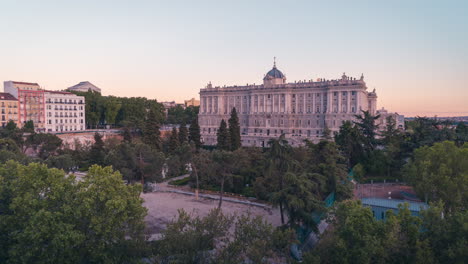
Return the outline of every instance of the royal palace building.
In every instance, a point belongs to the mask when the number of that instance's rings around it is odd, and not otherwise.
[[[363,111],[369,111],[373,114],[377,114],[377,97],[375,90],[369,93],[363,75],[358,79],[342,75],[341,79],[331,80],[318,79],[315,81],[311,80],[297,81],[293,83],[287,83],[285,75],[274,64],[273,68],[266,74],[261,85],[232,86],[224,87],[214,86],[210,83],[204,88],[200,90],[200,111],[198,116],[202,139],[205,145],[216,145],[217,131],[222,119],[227,121],[233,108],[237,110],[241,130],[242,146],[266,146],[269,139],[278,137],[283,133],[291,145],[296,146],[304,144],[305,139],[315,142],[320,140],[326,127],[332,132],[337,132],[344,121],[349,120],[355,120],[355,116]],[[397,127],[403,128],[402,117],[397,120]]]

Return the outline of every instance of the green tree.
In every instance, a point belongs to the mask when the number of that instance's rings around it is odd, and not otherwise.
[[[157,182],[162,180],[162,171],[165,160],[165,157],[163,153],[157,150],[156,150],[145,144],[140,143],[134,146],[134,151],[136,155],[137,163],[137,175],[140,179],[143,186],[146,187],[146,183],[151,182]]]
[[[257,189],[265,183],[266,183],[271,187],[267,187],[271,193],[268,198],[268,199],[272,201],[274,205],[279,207],[280,211],[282,225],[285,223],[284,216],[284,205],[285,201],[283,196],[277,195],[275,199],[273,199],[276,192],[280,192],[285,189],[285,175],[288,171],[291,163],[291,153],[292,149],[285,138],[284,134],[277,139],[270,139],[268,143],[269,148],[266,155],[267,159],[266,170],[266,174],[264,178],[257,179],[255,184]]]
[[[157,113],[154,111],[150,111],[148,114],[145,125],[143,131],[143,141],[144,143],[149,145],[156,149],[160,150],[161,148],[160,128]]]
[[[456,134],[456,142],[459,146],[466,142],[468,142],[468,126],[463,122],[459,122],[455,130]]]
[[[422,147],[415,150],[413,159],[405,166],[404,179],[409,183],[413,185],[416,192],[420,197],[426,201],[444,201],[446,208],[446,212],[453,212],[459,210],[467,210],[468,193],[466,191],[468,188],[468,148],[467,143],[458,148],[453,141],[444,141],[444,142],[436,143],[431,147],[427,146]]]
[[[323,176],[327,179],[325,191],[323,197],[334,191],[336,192],[336,198],[339,200],[347,199],[352,197],[352,185],[347,178],[348,175],[345,158],[340,154],[338,147],[334,142],[326,141],[321,141],[317,144],[314,144],[308,141],[306,145],[308,149],[307,158],[303,167],[310,172],[316,173]]]
[[[103,136],[97,132],[96,132],[94,136],[94,143],[91,148],[89,155],[89,158],[90,164],[94,164],[103,165],[104,163],[105,154]]]
[[[12,132],[16,130],[17,128],[17,127],[16,123],[12,120],[11,120],[6,124],[5,128],[7,131]]]
[[[217,132],[217,148],[220,150],[230,150],[231,147],[229,137],[229,131],[228,131],[226,122],[222,118],[220,125],[220,126]]]
[[[20,149],[12,139],[8,138],[4,139],[0,139],[0,163],[4,163],[9,160],[14,160],[19,162],[23,162],[27,159],[26,155],[24,155]]]
[[[34,133],[35,129],[34,122],[32,120],[28,120],[23,127],[23,129],[22,127],[23,132],[28,133]]]
[[[115,125],[116,123],[116,118],[119,111],[121,107],[121,102],[120,104],[119,100],[115,97],[110,96],[106,98],[104,106],[105,108],[105,113],[104,111],[106,124],[111,125]]]
[[[429,242],[429,247],[433,252],[432,258],[426,258],[426,260],[431,259],[435,259],[434,263],[465,263],[468,258],[468,254],[466,250],[468,243],[466,238],[468,237],[468,228],[466,224],[468,221],[468,211],[464,210],[451,213],[452,214],[445,213],[445,206],[443,202],[437,202],[430,205],[429,209],[421,212],[422,216],[424,232],[421,233],[424,239]]]
[[[131,136],[130,128],[126,127],[124,127],[123,132],[123,141],[126,142],[131,143],[132,141],[132,134]]]
[[[332,222],[334,227],[333,233],[329,234],[312,253],[318,255],[321,263],[385,263],[385,249],[382,244],[382,239],[378,236],[383,233],[382,226],[374,218],[370,209],[362,207],[359,201],[347,201],[339,204],[336,210],[333,214]]]
[[[177,129],[176,127],[173,127],[171,134],[169,138],[169,149],[170,153],[174,153],[176,151],[180,144],[179,143],[179,139]]]
[[[107,165],[111,165],[114,170],[118,170],[122,175],[124,180],[131,182],[137,181],[141,180],[140,175],[137,175],[137,154],[135,153],[135,149],[133,145],[129,143],[125,142],[110,149],[107,153],[104,159],[104,163]]]
[[[375,120],[377,120],[380,116],[381,115],[374,116],[368,111],[362,111],[362,115],[355,115],[356,120],[357,121],[353,123],[357,126],[361,133],[363,137],[361,139],[366,151],[370,151],[374,150],[377,144],[377,141],[376,136],[378,131],[377,130],[377,125],[375,124]]]
[[[236,108],[232,108],[231,115],[229,121],[228,119],[229,129],[229,136],[230,148],[232,151],[236,150],[241,147],[241,139],[240,130],[239,119],[237,113]]]
[[[59,147],[62,145],[62,140],[58,137],[56,135],[43,133],[32,133],[26,138],[25,144],[26,150],[30,148],[36,152],[40,158],[45,159],[52,155],[54,155]]]
[[[189,142],[193,142],[194,146],[195,144],[196,149],[198,149],[202,146],[201,142],[200,127],[198,123],[198,119],[196,118],[192,120],[192,121],[189,128]]]
[[[235,163],[236,161],[231,157],[233,157],[232,152],[224,151],[214,151],[212,154],[213,158],[212,158],[215,163],[216,163],[218,170],[217,169],[218,175],[217,183],[218,181],[220,188],[220,193],[219,191],[220,196],[219,201],[218,208],[221,208],[223,200],[224,190],[225,184],[228,179],[232,179],[232,170],[234,166],[235,168]]]
[[[254,217],[249,214],[237,216],[227,215],[218,209],[213,209],[208,215],[203,218],[189,214],[181,209],[177,218],[168,224],[160,244],[156,249],[156,263],[193,263],[197,264],[206,263],[234,264],[241,263],[277,263],[281,260],[289,262],[289,246],[294,240],[294,234],[291,229],[281,230],[276,229],[260,217]]]
[[[345,121],[340,127],[339,132],[335,136],[335,141],[338,146],[345,156],[347,160],[348,168],[352,168],[354,166],[358,163],[363,161],[364,151],[361,143],[358,138],[361,138],[360,131],[349,121]]]
[[[401,168],[403,167],[405,157],[402,152],[402,148],[404,143],[404,139],[403,135],[400,130],[396,128],[396,120],[391,116],[386,117],[386,126],[385,130],[381,134],[382,138],[382,142],[385,147],[386,169],[386,173],[387,177],[399,176]]]
[[[303,224],[315,231],[318,230],[312,216],[313,212],[317,213],[324,212],[324,207],[321,197],[325,185],[326,179],[323,175],[306,173],[298,174],[287,172],[284,178],[284,187],[272,195],[272,201],[276,204],[283,202],[288,216],[288,222],[289,226],[296,227]]]
[[[64,172],[56,169],[49,169],[44,165],[32,163],[26,166],[13,162],[9,162],[0,167],[0,201],[0,234],[2,241],[0,248],[0,262],[5,263],[120,263],[134,261],[132,251],[137,245],[141,245],[144,225],[143,221],[146,211],[139,196],[142,186],[132,186],[123,184],[121,174],[112,172],[111,168],[91,167],[83,181],[77,182],[73,176],[65,177]]]
[[[170,155],[166,160],[167,167],[168,171],[167,175],[169,176],[167,177],[176,177],[181,175],[181,173],[183,165],[178,155]]]
[[[179,142],[180,144],[184,144],[184,143],[188,142],[188,130],[185,122],[182,122],[179,128]]]
[[[72,156],[73,155],[67,154],[61,154],[63,155],[51,156],[46,160],[46,164],[51,168],[56,168],[61,169],[67,172],[71,171],[76,165],[76,164]]]
[[[232,217],[224,215],[221,210],[211,210],[207,216],[203,218],[191,215],[180,208],[178,218],[168,224],[166,228],[163,232],[161,245],[158,249],[159,257],[158,262],[162,262],[171,259],[173,263],[207,263],[210,258],[208,251],[214,249],[218,240],[228,234],[228,230],[233,220]]]

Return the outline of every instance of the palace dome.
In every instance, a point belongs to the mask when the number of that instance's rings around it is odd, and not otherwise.
[[[279,70],[275,67],[277,66],[275,64],[272,69],[268,72],[264,78],[264,80],[280,78],[281,79],[285,78],[284,74]]]

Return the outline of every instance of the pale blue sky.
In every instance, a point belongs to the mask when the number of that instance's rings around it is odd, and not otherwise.
[[[378,106],[409,115],[429,115],[468,114],[468,1],[238,1],[103,1],[0,0],[0,80],[12,80],[38,82],[47,89],[63,89],[84,80],[90,81],[103,89],[105,95],[138,96],[181,102],[192,97],[198,97],[198,90],[210,81],[215,85],[228,85],[252,83],[261,83],[264,74],[271,68],[273,57],[277,57],[277,67],[285,73],[289,81],[322,78],[339,78],[343,72],[357,78],[363,72],[369,89],[376,88],[379,97]]]

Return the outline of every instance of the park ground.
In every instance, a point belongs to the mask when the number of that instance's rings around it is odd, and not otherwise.
[[[209,211],[218,207],[219,200],[199,197],[198,201],[194,195],[171,192],[178,190],[167,186],[167,181],[158,185],[155,192],[144,193],[140,196],[144,199],[144,206],[148,209],[148,213],[145,219],[147,226],[146,232],[150,239],[158,239],[168,223],[176,218],[179,209],[182,209],[189,213],[202,217],[207,215]],[[244,199],[238,199],[240,202],[233,202],[224,200],[222,204],[222,211],[226,214],[233,214],[240,215],[249,213],[253,216],[262,216],[268,222],[275,226],[281,225],[281,220],[279,210],[268,205],[263,207],[253,205],[243,204]],[[234,200],[238,200],[237,199],[230,197]]]

